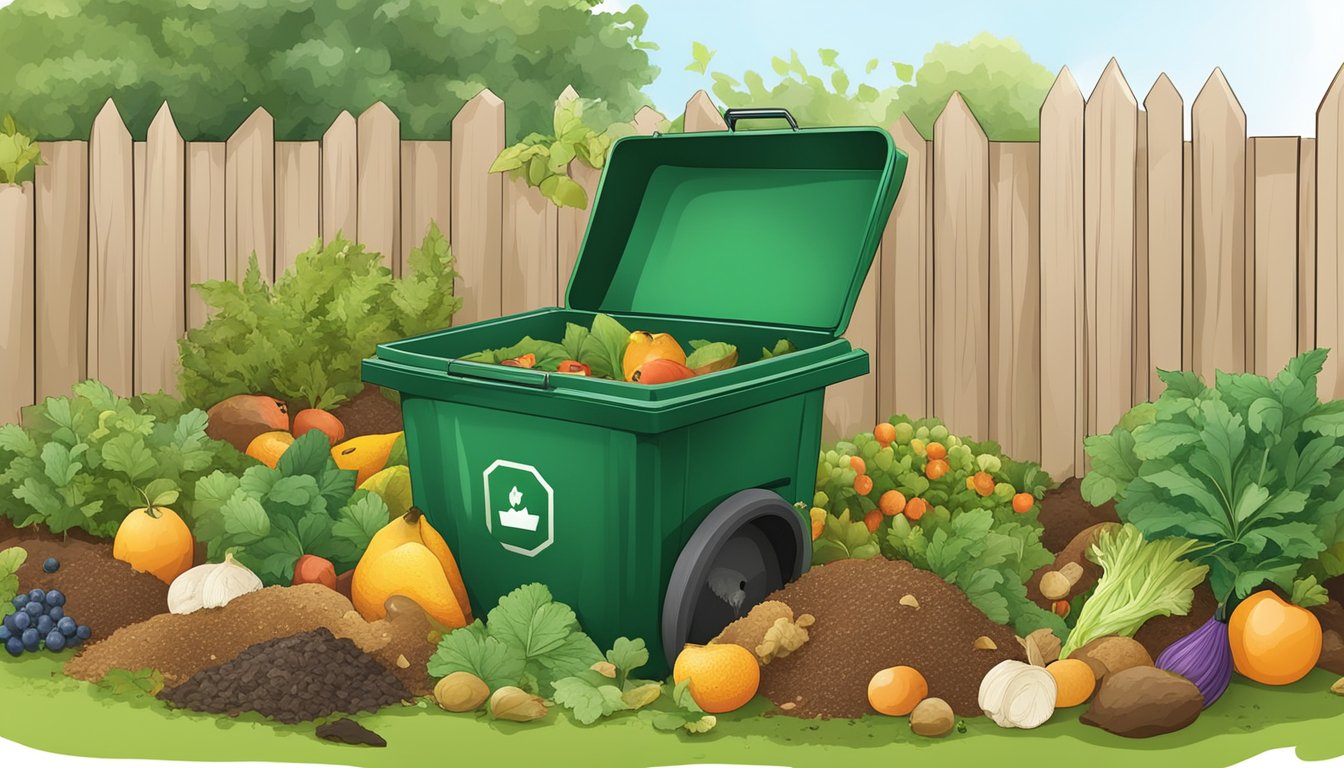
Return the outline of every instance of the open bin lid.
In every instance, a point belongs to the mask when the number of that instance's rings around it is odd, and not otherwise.
[[[596,196],[586,234],[568,287],[567,307],[611,313],[708,319],[826,330],[839,337],[845,330],[903,179],[907,160],[886,131],[872,126],[797,130],[691,133],[624,137],[615,143]],[[792,117],[782,110],[729,110],[725,117],[730,126],[743,117]]]

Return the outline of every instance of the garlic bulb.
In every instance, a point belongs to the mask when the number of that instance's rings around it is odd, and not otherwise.
[[[994,667],[983,677],[978,696],[979,707],[1000,727],[1031,729],[1045,722],[1053,715],[1057,693],[1057,687],[1053,676],[1043,668],[1013,660],[1005,660]]]
[[[170,586],[167,599],[169,613],[186,614],[204,608],[221,607],[241,595],[260,590],[263,585],[258,577],[228,554],[222,563],[205,564],[189,569],[176,578]]]

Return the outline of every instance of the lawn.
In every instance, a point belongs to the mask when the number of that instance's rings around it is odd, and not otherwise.
[[[1077,711],[1057,714],[1053,722],[1033,731],[1003,731],[984,718],[969,720],[967,732],[936,742],[911,735],[904,718],[818,721],[763,715],[771,707],[761,699],[721,720],[717,729],[701,737],[657,733],[647,723],[629,716],[584,729],[553,711],[544,721],[528,724],[496,723],[483,716],[449,715],[432,706],[392,708],[358,720],[386,738],[390,747],[382,750],[329,744],[315,739],[312,726],[274,726],[253,715],[232,719],[175,712],[155,700],[117,700],[96,688],[61,676],[57,659],[28,657],[0,662],[0,686],[9,692],[0,701],[0,736],[40,749],[96,757],[195,760],[261,760],[403,767],[409,757],[451,758],[452,764],[549,765],[561,755],[582,755],[585,766],[633,766],[715,762],[843,768],[847,766],[897,765],[905,757],[933,758],[938,765],[1015,765],[1036,763],[1046,749],[1058,765],[1121,765],[1120,751],[1136,753],[1145,768],[1168,766],[1226,766],[1273,748],[1296,745],[1299,758],[1313,760],[1344,755],[1344,698],[1327,692],[1336,676],[1318,670],[1296,686],[1276,689],[1239,681],[1190,728],[1148,740],[1126,740],[1077,723]],[[78,723],[79,738],[73,738],[59,723]]]

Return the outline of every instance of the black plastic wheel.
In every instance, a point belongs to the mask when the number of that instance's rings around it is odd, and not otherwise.
[[[685,643],[706,643],[770,594],[804,573],[811,561],[811,536],[804,526],[801,514],[779,495],[765,489],[749,489],[737,493],[720,503],[695,530],[676,561],[667,589],[662,616],[662,642],[669,669]]]

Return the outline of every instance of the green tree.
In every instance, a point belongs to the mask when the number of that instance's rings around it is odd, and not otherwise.
[[[626,119],[647,102],[640,92],[659,72],[648,60],[649,43],[641,40],[648,14],[637,4],[622,12],[593,13],[590,0],[530,0],[526,2],[475,2],[471,0],[401,0],[386,3],[319,0],[185,0],[19,0],[0,10],[0,104],[41,139],[84,138],[101,105],[112,96],[134,136],[143,136],[161,101],[169,101],[179,130],[189,139],[224,139],[259,105],[274,115],[278,139],[317,139],[342,109],[356,114],[381,99],[399,116],[405,138],[447,138],[458,109],[485,86],[505,100],[510,138],[550,126],[555,97],[570,83],[585,97],[602,99],[589,113],[593,119]]]
[[[933,47],[917,70],[907,63],[889,62],[900,84],[880,87],[863,81],[855,85],[847,71],[838,64],[838,51],[822,48],[818,53],[824,72],[810,72],[794,50],[788,59],[774,57],[770,65],[780,81],[768,87],[758,71],[746,71],[740,80],[721,72],[711,72],[712,92],[727,107],[784,106],[804,125],[891,124],[904,112],[925,137],[932,134],[933,123],[954,91],[961,93],[992,140],[1034,140],[1038,135],[1039,108],[1053,81],[1055,75],[1031,58],[1015,40],[983,33],[962,44],[941,43]],[[698,43],[693,49],[692,71],[705,72],[714,53]],[[873,58],[864,66],[864,78],[870,77],[882,64]]]

